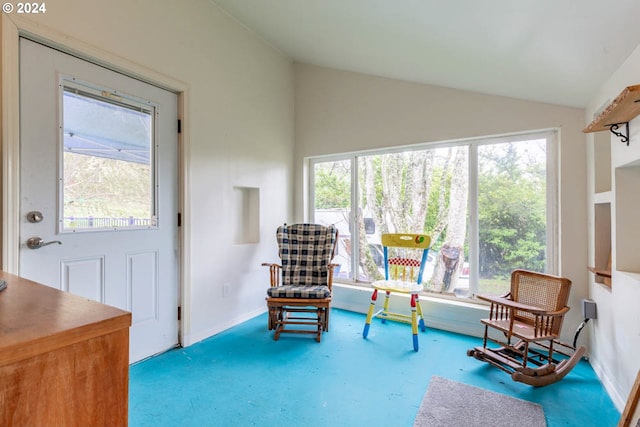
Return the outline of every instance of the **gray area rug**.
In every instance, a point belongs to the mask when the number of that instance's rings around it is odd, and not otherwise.
[[[519,427],[546,427],[545,415],[540,405],[483,389],[460,383],[433,375],[414,422],[414,427],[481,426],[504,427],[511,427],[515,425]]]

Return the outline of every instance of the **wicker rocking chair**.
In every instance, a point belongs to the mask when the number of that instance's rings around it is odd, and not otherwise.
[[[567,305],[571,283],[569,279],[550,275],[522,270],[515,270],[511,277],[511,291],[506,295],[498,297],[478,295],[478,298],[491,304],[489,318],[481,320],[485,327],[483,346],[476,347],[467,351],[467,355],[495,366],[510,374],[513,380],[535,386],[544,386],[558,381],[568,374],[578,362],[585,352],[585,347],[576,348],[560,342],[559,337],[565,313],[570,310]],[[489,331],[497,331],[501,338],[495,338],[490,335]],[[500,346],[496,348],[487,347],[487,342],[494,342]]]

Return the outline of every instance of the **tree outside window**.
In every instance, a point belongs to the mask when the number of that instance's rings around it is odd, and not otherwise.
[[[543,272],[547,269],[547,232],[549,221],[547,173],[547,147],[551,137],[533,137],[491,141],[481,140],[436,147],[423,147],[395,152],[368,153],[334,160],[313,160],[312,174],[314,222],[337,225],[340,231],[337,262],[342,265],[336,279],[354,282],[370,282],[383,276],[381,238],[382,233],[427,233],[433,238],[424,278],[426,291],[466,297],[479,292],[497,294],[508,292],[510,272],[517,267]],[[469,244],[469,235],[476,235],[477,247]]]

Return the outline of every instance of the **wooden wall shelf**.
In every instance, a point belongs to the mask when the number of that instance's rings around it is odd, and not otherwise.
[[[612,259],[610,253],[609,256],[606,268],[598,268],[590,266],[586,268],[591,272],[594,273],[596,278],[596,282],[605,284],[607,286],[612,287]]]
[[[612,275],[611,270],[600,269],[593,267],[587,267],[590,272],[594,273],[596,279],[596,283],[599,283],[611,288],[612,284]]]
[[[597,275],[597,276],[601,276],[607,278],[611,278],[612,276],[612,274],[610,270],[599,269],[594,267],[588,267],[588,270],[593,273]]]
[[[582,132],[587,133],[609,130],[617,136],[621,138],[623,143],[629,143],[629,137],[628,122],[640,114],[640,85],[635,85],[626,87]],[[617,131],[621,125],[626,125],[626,135]]]

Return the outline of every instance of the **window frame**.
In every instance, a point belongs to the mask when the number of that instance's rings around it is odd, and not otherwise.
[[[158,137],[158,106],[155,102],[128,94],[109,88],[78,79],[70,75],[60,74],[58,78],[58,121],[59,125],[58,138],[58,172],[58,188],[57,233],[63,234],[142,230],[155,229],[159,228],[158,212],[159,208],[159,190]],[[64,155],[64,123],[65,119],[64,102],[65,91],[74,92],[85,97],[133,111],[142,112],[149,115],[151,122],[149,148],[150,209],[149,224],[145,225],[116,225],[72,228],[64,226],[65,216],[64,203],[65,191],[64,176],[65,172]]]
[[[478,190],[478,150],[480,146],[540,139],[546,139],[546,273],[558,274],[559,264],[559,165],[559,129],[542,129],[538,130],[484,137],[480,137],[440,142],[424,143],[372,150],[368,150],[339,154],[308,157],[306,161],[308,165],[306,190],[308,197],[307,211],[309,222],[315,222],[315,165],[328,162],[349,160],[351,167],[351,190],[349,219],[352,232],[352,254],[360,253],[357,222],[359,194],[358,184],[359,180],[358,159],[362,156],[381,155],[400,152],[442,148],[453,146],[468,146],[468,162],[469,182],[468,209],[469,285],[471,292],[471,298],[477,293],[479,284],[479,223]],[[341,279],[335,280],[343,283],[364,286],[370,283],[358,279],[357,274],[350,280]],[[358,257],[351,257],[350,272],[358,272]],[[429,296],[439,296],[440,294],[430,292]]]

